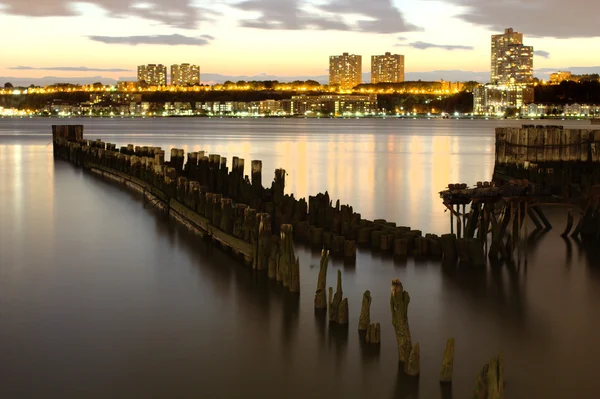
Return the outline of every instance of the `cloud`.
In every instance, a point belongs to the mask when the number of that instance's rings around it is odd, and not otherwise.
[[[13,67],[9,67],[8,70],[18,70],[25,71],[34,70],[57,71],[67,71],[74,72],[72,71],[81,72],[128,72],[132,71],[128,69],[112,68],[90,68],[82,66],[76,67],[63,66],[57,67],[42,67],[20,66]]]
[[[4,4],[3,13],[22,16],[37,17],[74,16],[78,15],[72,4],[82,2],[94,5],[106,10],[111,17],[137,17],[157,22],[169,26],[186,29],[196,29],[198,21],[212,20],[221,14],[205,6],[201,6],[188,0],[143,0],[143,2],[136,0],[30,0],[0,0],[0,5]]]
[[[413,42],[407,44],[398,44],[395,46],[408,46],[416,49],[423,50],[434,48],[435,49],[441,49],[450,51],[459,50],[473,50],[473,46],[457,45],[443,45],[430,43],[421,41]]]
[[[540,56],[538,57],[546,58],[546,59],[550,57],[550,53],[546,51],[540,50],[535,50],[534,53],[535,56]]]
[[[209,35],[204,35],[197,37],[190,37],[177,34],[173,34],[169,35],[157,35],[135,36],[89,36],[89,39],[95,41],[107,44],[141,45],[168,45],[172,46],[177,45],[188,45],[201,46],[209,44],[214,38]]]
[[[600,0],[572,0],[568,4],[561,0],[494,1],[488,0],[445,0],[460,6],[465,6],[467,11],[458,17],[469,22],[487,27],[495,31],[503,32],[505,28],[512,27],[530,37],[574,38],[577,37],[600,37],[600,30],[598,26],[600,11]]]
[[[304,29],[355,31],[378,33],[394,33],[414,31],[421,29],[404,20],[403,16],[399,10],[393,6],[391,0],[372,0],[368,1],[356,0],[329,0],[321,4],[314,4],[306,0],[246,0],[232,5],[233,7],[247,12],[258,13],[258,17],[254,19],[245,19],[241,21],[241,26],[260,29],[299,30]],[[354,19],[351,24],[348,19]]]

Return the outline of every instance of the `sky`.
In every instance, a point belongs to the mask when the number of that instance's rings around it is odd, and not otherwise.
[[[81,2],[66,0],[0,0],[0,77],[39,78],[46,76],[62,78],[93,77],[99,76],[114,79],[135,77],[137,65],[151,63],[173,64],[187,62],[200,65],[202,73],[251,76],[270,75],[286,77],[327,75],[328,57],[346,52],[363,55],[363,72],[369,72],[370,56],[387,52],[405,54],[406,73],[434,71],[490,71],[490,36],[510,26],[524,34],[524,44],[535,46],[534,68],[547,76],[551,70],[590,66],[592,71],[600,72],[600,0],[571,0],[566,7],[564,0],[209,0],[88,0]]]

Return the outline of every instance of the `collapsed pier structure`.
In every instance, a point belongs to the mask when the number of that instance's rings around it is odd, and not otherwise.
[[[484,245],[490,259],[514,262],[514,253],[516,248],[519,262],[522,256],[528,261],[524,241],[529,237],[526,220],[531,220],[538,231],[553,229],[542,208],[550,206],[564,207],[566,211],[566,226],[561,236],[587,240],[600,240],[600,130],[582,129],[565,129],[561,126],[544,126],[524,125],[520,128],[496,128],[496,148],[494,176],[492,182],[477,182],[474,188],[463,184],[451,184],[439,194],[450,213],[450,225],[453,232],[455,218],[457,235],[468,240],[477,240],[477,245]],[[491,242],[488,250],[488,236],[491,232]],[[575,224],[575,214],[579,216]],[[465,209],[470,204],[470,211]]]

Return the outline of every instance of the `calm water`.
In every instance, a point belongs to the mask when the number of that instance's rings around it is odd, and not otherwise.
[[[558,237],[564,226],[559,212],[550,214],[557,228],[531,244],[528,269],[445,270],[436,262],[398,264],[368,252],[359,252],[355,267],[332,261],[328,271],[328,284],[333,286],[336,270],[342,269],[344,293],[350,303],[350,326],[347,334],[331,328],[313,313],[319,254],[303,247],[296,248],[301,260],[301,297],[297,300],[216,250],[210,250],[191,233],[143,205],[139,196],[52,158],[50,127],[52,123],[84,123],[86,136],[116,143],[183,148],[246,158],[247,171],[251,159],[263,159],[263,181],[270,181],[276,166],[288,170],[287,191],[303,196],[326,190],[369,218],[384,218],[428,232],[445,233],[449,222],[437,194],[447,183],[489,180],[493,172],[494,126],[521,122],[489,121],[363,120],[102,119],[68,120],[30,119],[0,119],[0,398],[239,398],[410,398],[469,397],[478,372],[487,359],[502,350],[505,358],[507,398],[600,398],[600,339],[600,256]],[[389,289],[392,278],[400,278],[411,295],[409,317],[413,339],[421,344],[421,378],[416,384],[398,374],[396,347],[389,308]],[[362,349],[356,330],[362,294],[368,288],[372,294],[371,320],[382,323],[382,342],[380,352]],[[453,391],[442,396],[438,381],[442,353],[448,336],[457,338]],[[589,127],[589,122],[563,122],[569,126]]]

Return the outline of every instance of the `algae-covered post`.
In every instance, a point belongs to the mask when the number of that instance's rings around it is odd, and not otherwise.
[[[420,372],[420,346],[418,342],[413,346],[412,346],[408,360],[404,365],[404,369],[406,374],[414,377],[419,376]]]
[[[449,338],[447,341],[446,346],[443,357],[441,370],[440,377],[440,383],[444,384],[452,382],[453,366],[454,358],[454,352],[455,342],[454,338]]]
[[[399,360],[401,362],[407,362],[412,349],[411,337],[407,314],[410,297],[408,292],[404,291],[402,284],[398,278],[392,281],[390,304],[392,315],[392,321],[395,331],[397,340]]]
[[[337,287],[334,297],[330,300],[329,311],[329,318],[330,322],[335,322],[335,323],[339,322],[340,312],[340,308],[342,304],[343,297],[342,284],[342,279],[341,272],[339,269],[337,272]],[[346,307],[345,311],[347,312],[347,300],[346,303]],[[330,293],[332,292],[332,288],[330,287]],[[346,322],[347,320],[347,314],[346,316]]]
[[[370,314],[371,298],[370,291],[368,290],[364,293],[363,297],[361,311],[359,320],[358,331],[365,331],[369,328],[370,322]]]
[[[374,344],[380,344],[380,323],[373,323],[371,324],[370,324],[366,332],[365,338],[365,342],[367,343]]]
[[[504,367],[502,355],[492,358],[489,363],[485,364],[478,375],[476,386],[473,393],[473,398],[478,399],[504,399]]]
[[[320,264],[320,268],[318,277],[317,288],[315,296],[315,309],[327,309],[326,286],[326,279],[329,255],[329,251],[322,250]]]

